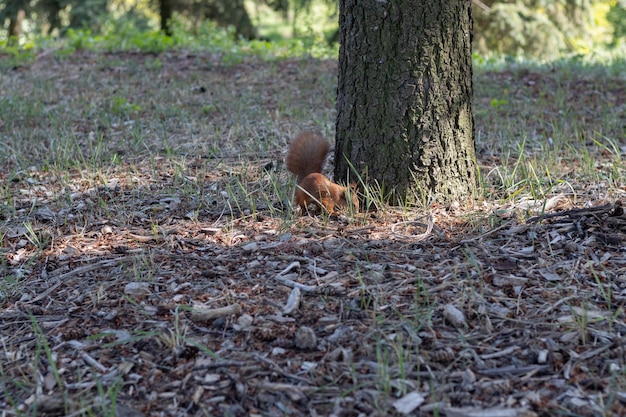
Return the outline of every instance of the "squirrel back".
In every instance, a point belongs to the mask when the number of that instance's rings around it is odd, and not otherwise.
[[[298,183],[302,181],[305,177],[312,173],[318,173],[322,172],[322,167],[325,159],[330,149],[330,143],[323,137],[317,133],[309,132],[302,132],[290,144],[286,160],[287,170],[297,175]]]

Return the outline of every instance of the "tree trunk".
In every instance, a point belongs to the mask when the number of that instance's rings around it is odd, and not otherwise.
[[[60,16],[60,12],[63,8],[61,4],[60,0],[42,0],[38,5],[45,18],[49,25],[45,33],[50,34],[56,29],[61,30],[62,24]]]
[[[74,1],[71,5],[69,12],[69,25],[61,28],[61,33],[65,33],[69,29],[88,29],[95,33],[100,33],[102,29],[102,24],[103,16],[107,15],[108,11],[108,0],[92,0]],[[60,10],[67,9],[67,6],[63,6],[64,7]]]
[[[11,17],[9,21],[8,32],[8,45],[14,45],[18,43],[19,38],[22,34],[22,23],[24,19],[25,15],[25,11],[22,9],[18,9],[14,16]]]
[[[9,22],[7,29],[8,35],[8,45],[13,46],[19,44],[19,39],[22,34],[22,26],[25,15],[25,10],[29,7],[28,0],[6,0],[3,8],[0,12],[0,22],[4,23],[7,18]]]
[[[335,160],[335,178],[340,181],[356,177],[347,159],[368,184],[378,186],[392,203],[404,203],[411,195],[423,199],[435,195],[439,201],[459,200],[475,194],[477,182],[472,105],[472,73],[471,50],[472,33],[471,2],[466,0],[433,0],[427,1],[401,0],[387,1],[365,0],[340,0],[340,41]]]
[[[205,16],[209,19],[214,20],[218,25],[226,27],[230,25],[234,26],[236,31],[236,35],[244,38],[250,40],[257,38],[257,31],[248,13],[243,0],[229,0],[227,1],[208,1],[204,4],[205,10]]]
[[[170,20],[173,14],[173,7],[172,0],[159,0],[160,24],[160,28],[166,35],[171,36],[172,32],[170,26],[169,27]]]

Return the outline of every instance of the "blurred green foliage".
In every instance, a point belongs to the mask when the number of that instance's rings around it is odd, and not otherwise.
[[[18,46],[23,50],[49,36],[66,38],[77,48],[86,46],[97,39],[117,37],[123,43],[122,48],[134,47],[158,51],[180,43],[187,34],[197,36],[208,27],[205,22],[210,20],[227,29],[225,33],[235,38],[255,39],[259,48],[267,49],[266,41],[282,42],[291,37],[300,38],[304,48],[310,48],[320,42],[336,43],[337,25],[337,0],[0,0],[0,46],[7,48]],[[472,0],[474,11],[474,50],[483,56],[504,55],[516,57],[553,58],[569,53],[584,54],[602,48],[626,48],[626,0]],[[166,36],[156,34],[161,26],[159,19],[164,3],[169,6],[168,24],[177,29],[175,33],[166,26]],[[14,35],[13,41],[9,41],[9,33]]]
[[[626,42],[626,0],[620,0],[612,2],[610,9],[607,15],[607,19],[609,23],[613,26],[614,30],[614,34],[613,45],[617,44],[621,41],[622,42]]]
[[[625,6],[626,0],[602,0],[598,1],[582,0],[474,0],[474,49],[481,54],[490,54],[532,57],[537,58],[553,58],[565,53],[587,53],[597,48],[610,45],[615,46],[620,42],[619,38],[624,36]]]

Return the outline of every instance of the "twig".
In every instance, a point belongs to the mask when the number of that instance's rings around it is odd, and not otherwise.
[[[253,354],[254,358],[270,366],[275,371],[281,375],[288,378],[305,383],[309,385],[311,384],[311,381],[305,378],[285,372],[281,367],[274,362],[269,359],[262,356],[258,354]]]
[[[214,320],[218,318],[236,314],[239,314],[241,311],[241,306],[236,303],[224,307],[211,309],[200,305],[196,305],[192,307],[190,318],[193,322],[204,322]]]
[[[112,259],[108,259],[91,264],[82,266],[70,271],[57,276],[58,282],[56,283],[38,296],[31,300],[26,301],[25,304],[31,304],[39,301],[43,299],[62,285],[64,279],[71,277],[71,276],[93,271],[99,269],[117,265],[118,264],[123,261],[135,259],[137,257],[133,255],[134,256],[128,256]]]
[[[547,213],[529,218],[526,222],[527,224],[531,223],[535,223],[542,220],[558,217],[580,217],[584,215],[588,215],[601,213],[606,212],[617,207],[614,203],[604,205],[595,207],[587,208],[580,208],[563,211],[552,213]]]
[[[428,224],[414,221],[405,221],[396,223],[391,226],[391,230],[394,235],[405,239],[409,239],[417,242],[425,240],[431,233],[434,225],[434,219],[431,214],[428,218]],[[409,235],[396,232],[396,227],[403,225],[408,225],[412,224],[416,226],[422,227],[426,229],[424,233],[418,234]]]
[[[304,292],[315,293],[320,292],[320,286],[311,286],[299,283],[292,280],[286,277],[293,275],[281,276],[277,275],[273,278],[278,281],[282,284],[290,288],[298,288]],[[293,274],[294,277],[297,274]]]
[[[242,368],[249,364],[243,361],[227,360],[215,360],[217,361],[209,364],[196,365],[192,369],[192,371],[209,370],[225,367],[233,367]]]

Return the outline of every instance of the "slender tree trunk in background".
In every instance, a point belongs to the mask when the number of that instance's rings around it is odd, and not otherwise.
[[[8,42],[9,45],[16,45],[19,41],[23,29],[22,24],[25,17],[25,11],[29,6],[28,0],[4,0],[4,7],[1,13],[0,21],[4,24],[5,20],[10,21],[7,28]]]
[[[472,105],[472,72],[471,49],[472,33],[471,2],[466,0],[434,0],[426,1],[404,0],[385,1],[369,0],[340,0],[340,41],[335,160],[335,178],[341,181],[355,176],[345,158],[351,162],[367,183],[379,185],[393,204],[402,202],[412,195],[421,198],[433,195],[441,202],[466,198],[475,194],[477,183]]]
[[[17,42],[22,34],[22,23],[25,16],[25,12],[23,9],[19,9],[14,17],[10,18],[8,29],[9,44],[13,44]]]
[[[224,9],[223,25],[228,23],[226,22],[231,22],[236,26],[237,35],[249,40],[256,39],[258,35],[256,28],[252,22],[245,6],[243,0],[231,0],[228,2],[229,6]]]
[[[109,0],[100,0],[78,1],[74,0],[69,10],[69,26],[64,26],[60,28],[61,33],[65,33],[69,29],[88,29],[95,33],[100,33],[102,28],[102,18],[108,14],[108,4]],[[63,6],[62,9],[67,10],[67,6]]]
[[[256,39],[258,35],[255,27],[248,13],[243,0],[229,0],[227,1],[207,1],[204,5],[206,18],[213,20],[219,25],[226,27],[230,25],[234,26],[236,31],[236,35],[249,40]]]
[[[169,27],[170,20],[173,14],[173,9],[172,0],[159,0],[160,24],[161,31],[163,31],[166,35],[171,36],[172,34],[170,26]]]
[[[40,0],[39,5],[40,11],[44,14],[49,25],[47,29],[46,34],[52,33],[56,29],[61,30],[62,26],[61,19],[59,15],[62,7],[60,0]]]

